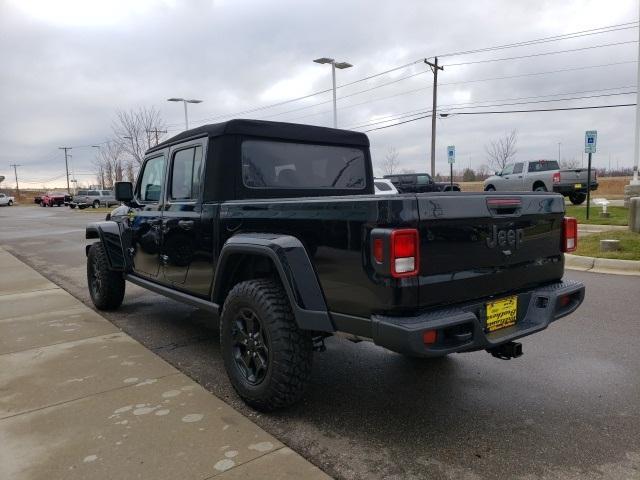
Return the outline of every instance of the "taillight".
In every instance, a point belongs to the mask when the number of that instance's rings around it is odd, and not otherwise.
[[[561,179],[560,172],[555,172],[553,175],[552,179],[553,183],[560,183]]]
[[[563,221],[562,236],[562,252],[569,253],[577,250],[578,236],[577,220],[571,217],[564,217]]]
[[[390,244],[391,250],[390,261],[391,273],[393,277],[398,278],[412,276],[418,274],[419,262],[419,242],[418,231],[415,229],[398,229],[391,232]]]

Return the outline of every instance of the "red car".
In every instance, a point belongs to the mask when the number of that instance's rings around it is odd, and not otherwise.
[[[60,206],[64,205],[67,200],[67,195],[63,193],[57,192],[48,192],[43,195],[40,204],[43,207],[49,206],[50,207],[56,206]]]

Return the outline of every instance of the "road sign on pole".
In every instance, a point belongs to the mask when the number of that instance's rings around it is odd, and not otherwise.
[[[585,153],[596,153],[597,133],[596,129],[591,131],[585,131]]]
[[[586,218],[588,221],[590,214],[590,199],[591,181],[592,159],[592,154],[596,152],[597,137],[597,133],[596,129],[591,131],[585,131],[585,153],[588,153],[587,190]]]
[[[447,149],[447,153],[448,163],[451,164],[455,163],[455,146],[448,146]]]
[[[447,154],[448,162],[450,165],[450,181],[451,189],[453,192],[453,165],[455,162],[455,146],[448,146],[447,149]]]

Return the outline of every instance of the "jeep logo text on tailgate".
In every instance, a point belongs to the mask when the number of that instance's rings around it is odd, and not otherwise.
[[[524,234],[524,230],[520,228],[516,229],[500,229],[500,231],[496,225],[492,225],[492,233],[490,237],[487,237],[486,241],[488,248],[505,247],[513,247],[514,249],[518,249],[523,240]]]

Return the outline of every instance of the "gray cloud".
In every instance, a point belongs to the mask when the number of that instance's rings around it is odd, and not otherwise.
[[[116,110],[155,105],[176,132],[183,127],[182,107],[164,101],[171,96],[201,97],[205,102],[190,108],[192,123],[328,88],[330,84],[329,68],[311,62],[319,56],[331,56],[354,63],[354,68],[338,72],[340,85],[426,56],[541,37],[637,20],[636,1],[602,2],[474,1],[330,2],[324,1],[168,2],[148,0],[145,7],[129,11],[126,1],[113,4],[123,13],[115,22],[88,17],[75,22],[57,21],[33,15],[11,0],[0,4],[0,103],[3,109],[0,118],[0,172],[9,178],[8,163],[21,163],[24,180],[40,181],[65,173],[60,145],[87,145],[105,140]],[[446,171],[446,145],[455,144],[461,165],[486,163],[483,145],[490,139],[516,127],[520,134],[520,157],[556,158],[558,141],[566,158],[580,157],[585,129],[599,130],[599,152],[595,165],[606,166],[609,154],[623,166],[632,164],[634,108],[622,108],[555,113],[461,116],[438,120],[437,170]],[[637,43],[529,59],[444,68],[440,75],[439,104],[448,104],[523,97],[636,85],[636,64],[629,64],[537,76],[451,85],[447,83],[633,60],[637,57]],[[430,74],[425,74],[339,101],[340,126],[360,125],[380,116],[431,108]],[[388,147],[398,148],[403,168],[427,170],[431,120],[426,119],[370,133],[374,157],[382,157]],[[637,39],[637,29],[522,48],[442,59],[443,64],[581,47]],[[271,118],[275,120],[303,122],[330,125],[330,103]],[[339,90],[341,97],[426,68],[421,64]],[[329,93],[306,100],[245,116],[262,118],[331,99]],[[548,107],[635,102],[632,95],[536,105]],[[73,150],[75,171],[91,172],[92,149]],[[425,87],[424,91],[378,101],[373,100]],[[61,13],[72,0],[57,1]],[[356,107],[344,108],[360,102],[371,102]]]

